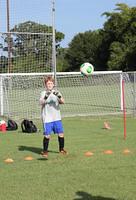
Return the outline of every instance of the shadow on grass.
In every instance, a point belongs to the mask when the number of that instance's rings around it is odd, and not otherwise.
[[[117,199],[107,197],[97,196],[93,196],[90,194],[82,191],[78,191],[77,193],[76,191],[76,194],[78,197],[72,200],[115,200]]]
[[[49,159],[47,158],[39,158],[36,160],[43,161],[47,161]]]
[[[38,154],[42,154],[40,153],[44,150],[42,148],[27,146],[19,146],[18,149],[20,151],[27,151],[32,152]],[[50,150],[47,152],[54,153],[58,153],[60,152]]]

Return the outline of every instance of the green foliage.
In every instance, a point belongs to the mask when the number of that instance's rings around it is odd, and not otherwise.
[[[125,4],[117,4],[117,8],[115,10],[119,11],[117,12],[107,13],[103,13],[107,16],[108,20],[104,25],[103,38],[102,46],[105,47],[104,50],[106,54],[105,63],[106,64],[108,69],[113,70],[117,69],[118,70],[129,71],[136,70],[136,56],[134,52],[135,52],[136,46],[136,38],[135,34],[136,30],[136,8],[134,7],[130,8]]]
[[[71,42],[68,49],[65,57],[68,62],[69,66],[69,70],[79,70],[80,65],[85,62],[89,62],[93,64],[97,70],[99,67],[98,50],[98,48],[101,42],[101,37],[99,29],[98,31],[88,31],[84,33],[80,33],[75,36]]]
[[[3,35],[5,44],[6,44],[4,47],[0,46],[5,52],[8,51],[7,44],[11,45],[10,46],[10,54],[12,58],[12,66],[13,72],[40,72],[51,71],[52,67],[52,27],[44,25],[30,21],[26,21],[28,22],[21,23],[17,25],[12,29],[9,31],[13,32],[10,35],[6,34]],[[59,48],[59,44],[64,37],[64,34],[60,32],[56,32],[56,50],[60,49]]]
[[[89,31],[82,33],[77,34],[72,40],[69,46],[67,53],[65,57],[68,63],[68,70],[79,70],[80,65],[85,62],[90,62],[95,66],[95,70],[116,70],[131,71],[136,70],[136,35],[135,37],[136,29],[136,7],[131,8],[127,5],[122,3],[117,5],[116,9],[112,12],[106,12],[102,14],[108,18],[104,25],[103,29],[95,31]]]
[[[25,21],[27,22],[19,23],[19,24],[14,26],[11,30],[11,32],[23,32],[38,33],[43,33],[50,32],[51,34],[52,30],[51,26],[44,25],[31,21]]]
[[[57,52],[57,71],[59,72],[63,71],[63,72],[67,70],[68,68],[68,64],[66,58],[65,60],[66,51],[67,53],[67,48],[59,48]]]
[[[126,48],[124,44],[117,42],[113,42],[110,47],[110,51],[112,52],[110,56],[110,60],[108,61],[108,65],[110,70],[114,69],[115,70],[121,70],[119,69],[123,70],[126,66],[125,65],[125,54]]]
[[[3,72],[7,71],[8,65],[8,60],[6,56],[0,56],[0,73],[5,73]]]

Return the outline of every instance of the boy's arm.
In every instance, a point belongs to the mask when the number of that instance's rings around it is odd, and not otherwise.
[[[59,100],[60,105],[61,104],[64,104],[65,102],[63,97],[62,96]]]
[[[39,102],[40,102],[40,106],[41,104],[42,106],[46,104],[46,100],[47,100],[50,94],[50,92],[47,92],[45,91],[41,93],[41,96]]]
[[[61,93],[59,91],[55,91],[52,93],[58,97],[58,100],[60,104],[64,104],[64,98],[63,98]]]

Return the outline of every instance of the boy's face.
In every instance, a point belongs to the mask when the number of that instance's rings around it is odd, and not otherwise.
[[[54,86],[54,83],[52,81],[48,81],[47,80],[46,85],[47,90],[52,90]]]

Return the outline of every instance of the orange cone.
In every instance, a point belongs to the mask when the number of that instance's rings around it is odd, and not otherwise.
[[[87,157],[89,157],[93,155],[94,154],[90,151],[87,151],[87,153],[86,151],[84,155]]]
[[[3,161],[6,163],[13,163],[15,161],[11,158],[8,158]]]
[[[104,122],[104,129],[106,129],[110,130],[111,128],[108,122]]]
[[[128,149],[124,149],[123,152],[124,154],[128,154],[132,152]]]
[[[104,154],[113,154],[113,151],[111,150],[106,150],[105,149]]]
[[[31,156],[26,156],[24,159],[24,160],[29,161],[33,160],[33,157]]]

